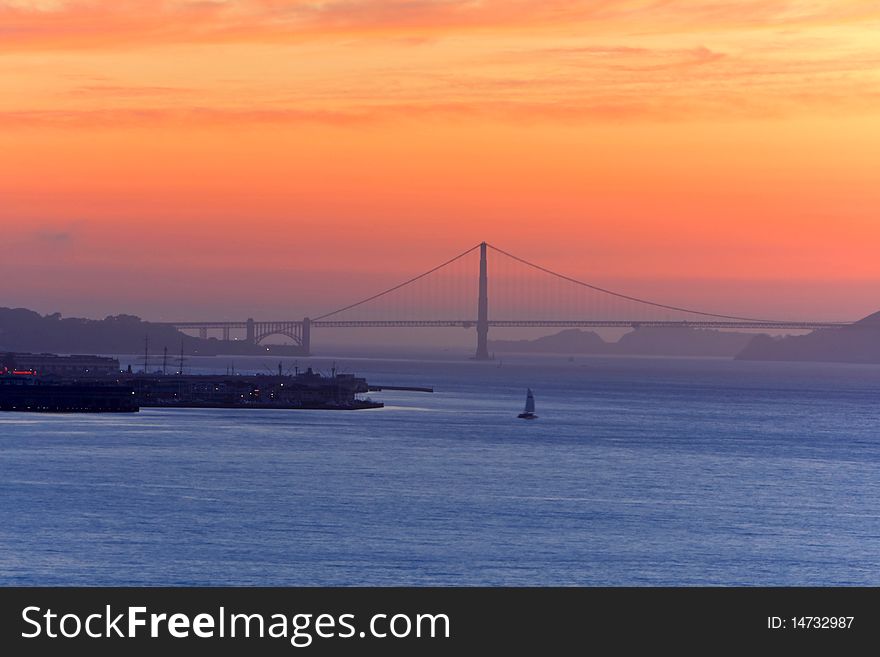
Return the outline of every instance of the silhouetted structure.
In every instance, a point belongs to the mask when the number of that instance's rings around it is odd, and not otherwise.
[[[480,244],[480,262],[479,285],[478,308],[478,317],[476,326],[477,334],[477,347],[475,357],[478,360],[489,360],[488,343],[489,320],[488,317],[488,278],[487,255],[487,245],[485,241]]]
[[[659,303],[622,294],[577,280],[528,261],[484,242],[473,247],[444,263],[406,281],[354,303],[311,319],[270,321],[260,321],[250,318],[243,322],[173,322],[168,325],[181,330],[198,330],[200,335],[207,336],[210,330],[220,330],[225,338],[234,330],[244,330],[246,343],[256,345],[272,335],[281,335],[289,338],[307,354],[311,348],[312,328],[400,328],[453,327],[476,328],[477,340],[475,358],[482,361],[490,358],[488,336],[490,327],[524,327],[577,328],[690,329],[809,330],[847,326],[848,322],[767,320],[707,312]],[[523,319],[491,319],[489,315],[489,254],[490,250],[496,255],[523,268],[599,297],[597,305],[607,311],[609,301],[628,305],[618,316],[604,316],[588,309],[578,317]],[[465,316],[436,319],[409,319],[391,316],[378,319],[344,319],[344,313],[414,284],[460,260],[479,249],[478,293],[476,308],[467,310]],[[424,298],[424,306],[431,306],[436,299]],[[681,318],[671,320],[670,315]],[[476,310],[476,319],[471,313]]]
[[[183,344],[187,352],[194,355],[237,354],[306,355],[310,353],[312,330],[316,328],[393,328],[450,327],[476,328],[477,340],[475,358],[489,359],[488,336],[490,327],[594,328],[607,327],[642,329],[684,328],[689,329],[810,330],[850,326],[851,322],[772,320],[721,314],[673,306],[618,293],[563,275],[514,255],[485,242],[481,242],[446,262],[406,281],[354,303],[311,319],[266,321],[250,318],[244,321],[150,323],[129,315],[112,316],[100,321],[68,318],[62,319],[58,313],[44,317],[23,309],[0,309],[0,350],[92,351],[99,353],[136,353],[142,350],[145,336],[154,347]],[[401,317],[396,307],[371,319],[346,319],[345,313],[403,289],[420,289],[410,287],[478,250],[479,258],[476,305],[471,281],[455,288],[465,303],[448,316],[430,319],[414,319],[411,306],[407,311],[410,317]],[[546,303],[540,313],[528,310],[529,319],[519,318],[508,309],[508,319],[492,319],[489,314],[489,250],[504,263],[512,263],[525,270],[589,297],[590,304],[563,313]],[[515,294],[517,305],[524,298],[552,301],[562,297],[530,286],[529,294]],[[427,293],[414,301],[416,306],[446,308]],[[294,345],[264,345],[263,341],[277,334],[293,340]],[[230,339],[232,331],[243,331],[244,339]],[[199,338],[183,334],[181,330],[198,330]],[[208,335],[219,330],[223,340]],[[492,301],[497,314],[498,301]]]
[[[80,378],[89,377],[94,378],[117,374],[120,370],[119,361],[115,358],[90,355],[71,355],[67,356],[48,353],[37,354],[27,353],[6,352],[0,355],[0,373],[4,370],[24,370],[33,371],[42,376],[76,377]]]
[[[145,352],[145,342],[149,341],[150,349],[158,355],[167,347],[189,355],[207,356],[222,354],[297,356],[307,355],[307,351],[300,345],[260,345],[242,340],[223,341],[213,338],[203,339],[182,333],[172,325],[145,321],[136,316],[128,315],[109,316],[101,320],[78,318],[64,318],[58,313],[42,315],[31,310],[20,308],[13,309],[0,307],[0,352],[49,352],[65,354],[99,353],[104,354],[132,354]]]
[[[112,380],[108,381],[93,380],[79,381],[38,377],[34,372],[19,371],[10,373],[0,373],[0,411],[25,412],[80,413],[137,412],[139,408],[131,387],[119,384]]]
[[[236,375],[229,373],[225,375],[174,375],[168,376],[144,374],[123,375],[119,381],[134,389],[134,398],[141,407],[214,408],[256,408],[352,410],[383,407],[383,403],[357,398],[358,394],[370,392],[370,388],[365,379],[335,372],[330,376],[323,376],[309,368],[304,372],[293,375]]]

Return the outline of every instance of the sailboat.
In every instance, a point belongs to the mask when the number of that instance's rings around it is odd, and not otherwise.
[[[521,419],[537,419],[538,417],[535,413],[535,405],[533,393],[530,388],[527,389],[527,393],[524,412],[520,413],[517,417]]]

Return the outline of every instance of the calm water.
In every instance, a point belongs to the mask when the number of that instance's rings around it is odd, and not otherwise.
[[[387,392],[372,395],[389,406],[362,412],[149,410],[130,416],[51,416],[0,413],[0,583],[36,585],[220,585],[686,585],[747,584],[880,585],[880,368],[865,366],[740,363],[728,360],[575,359],[504,361],[503,366],[482,363],[349,360],[339,363],[376,383],[435,386],[435,394]],[[517,420],[527,385],[535,389],[539,421]]]

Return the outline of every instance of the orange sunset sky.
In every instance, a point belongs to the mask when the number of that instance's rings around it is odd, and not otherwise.
[[[880,2],[855,0],[360,0],[300,1],[262,0],[0,0],[0,305],[94,317],[126,312],[154,320],[313,317],[419,273],[484,239],[558,271],[622,292],[713,311],[802,319],[856,319],[880,308]]]

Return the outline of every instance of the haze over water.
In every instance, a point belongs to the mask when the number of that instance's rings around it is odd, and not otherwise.
[[[525,357],[494,362],[339,359],[339,365],[377,384],[435,386],[436,393],[374,392],[387,408],[356,412],[145,409],[135,416],[0,414],[0,583],[36,585],[435,585],[880,585],[880,484],[877,480],[880,367],[662,359]],[[535,391],[539,421],[518,421],[527,385]],[[263,359],[236,358],[237,370],[264,371]],[[331,360],[298,360],[329,372]],[[226,361],[202,361],[221,372]]]

